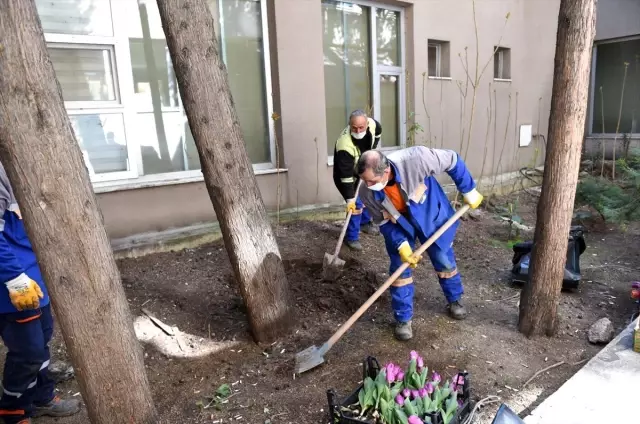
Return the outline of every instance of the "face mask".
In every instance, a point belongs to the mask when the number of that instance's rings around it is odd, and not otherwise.
[[[366,134],[366,130],[360,133],[357,133],[351,132],[351,136],[352,136],[357,139],[362,139],[364,138]]]
[[[380,191],[384,189],[388,183],[388,181],[384,183],[380,182],[368,187],[371,190],[376,191]]]

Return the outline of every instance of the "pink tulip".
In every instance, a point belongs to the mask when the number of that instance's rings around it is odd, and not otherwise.
[[[419,354],[414,350],[413,349],[410,353],[410,359],[418,361],[417,360],[419,356]]]
[[[441,380],[441,376],[436,372],[434,371],[432,375],[432,381],[434,384],[438,384]]]
[[[404,399],[401,395],[397,395],[395,398],[395,402],[399,405],[404,405]]]
[[[404,372],[400,371],[399,371],[396,376],[396,381],[400,382],[404,380]]]
[[[422,420],[418,417],[414,415],[413,415],[408,418],[408,423],[411,424],[424,424]]]
[[[390,363],[385,367],[386,377],[386,382],[390,384],[395,381],[396,375],[396,369],[394,364]]]
[[[411,395],[413,399],[415,399],[419,398],[419,391],[417,390],[411,390]]]
[[[430,395],[431,394],[434,392],[434,387],[432,383],[428,383],[425,387],[426,392]]]
[[[417,362],[417,366],[420,371],[423,367],[424,369],[424,361],[422,357],[418,357]]]
[[[410,397],[411,394],[411,390],[406,388],[402,391],[402,396],[404,396],[406,398]]]
[[[422,388],[418,391],[419,393],[419,397],[422,398],[427,397],[429,395],[426,388]]]

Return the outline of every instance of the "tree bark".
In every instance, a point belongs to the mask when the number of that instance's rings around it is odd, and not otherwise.
[[[567,254],[568,238],[574,205],[575,193],[578,177],[587,106],[592,47],[595,33],[596,0],[561,0],[558,25],[553,87],[549,123],[549,142],[546,154],[542,191],[537,210],[537,221],[531,260],[530,281],[523,290],[520,303],[519,330],[527,336],[544,334],[548,336],[555,334],[558,324],[557,312]]]
[[[48,287],[59,323],[80,384],[80,389],[93,424],[127,423],[145,424],[156,422],[156,415],[145,371],[141,347],[136,339],[132,321],[118,271],[80,148],[76,140],[64,106],[61,90],[48,54],[34,0],[0,0],[0,145],[0,157],[13,184],[29,236]]]
[[[226,68],[220,56],[213,20],[205,0],[157,0],[161,18],[183,103],[197,148],[206,185],[220,225],[224,241],[247,311],[253,337],[258,342],[270,342],[283,335],[290,323],[290,311],[288,303],[288,284],[279,251],[246,150],[241,129],[229,86]]]

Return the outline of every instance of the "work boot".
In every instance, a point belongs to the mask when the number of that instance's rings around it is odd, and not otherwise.
[[[352,241],[345,241],[345,245],[351,249],[351,250],[358,251],[362,251],[363,249],[362,245],[361,244],[358,240],[354,240]]]
[[[73,415],[80,411],[80,401],[76,399],[68,399],[64,400],[56,396],[50,402],[45,405],[39,406],[36,405],[33,413],[33,417],[47,416],[54,417],[65,417]]]
[[[401,341],[409,341],[412,337],[412,328],[411,323],[412,325],[411,319],[410,321],[403,323],[398,322],[395,327],[394,333],[396,338]]]
[[[368,223],[361,226],[361,231],[364,233],[371,235],[377,235],[379,234],[379,230],[377,226],[372,223]]]
[[[457,320],[462,320],[466,318],[467,312],[463,305],[462,305],[459,300],[448,304],[448,309],[449,315],[453,318]]]

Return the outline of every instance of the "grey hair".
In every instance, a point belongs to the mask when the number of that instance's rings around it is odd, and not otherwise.
[[[359,109],[355,109],[357,110],[352,111],[349,117],[349,123],[351,123],[353,119],[354,118],[358,117],[362,117],[367,118],[367,114],[363,110]]]
[[[385,171],[389,166],[389,162],[387,158],[383,153],[378,150],[370,150],[363,153],[360,157],[357,163],[356,168],[358,175],[362,175],[367,169],[371,169],[373,171],[374,175],[378,177],[383,175]]]

